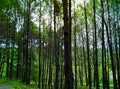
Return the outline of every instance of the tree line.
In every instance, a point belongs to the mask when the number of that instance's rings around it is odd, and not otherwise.
[[[104,89],[111,89],[112,87],[115,89],[120,89],[120,28],[120,0],[84,0],[82,4],[77,2],[74,0],[11,0],[1,0],[0,3],[0,78],[7,78],[19,80],[23,83],[28,85],[31,84],[37,84],[38,88],[41,89],[78,89],[84,87],[91,89],[100,89],[101,87]]]

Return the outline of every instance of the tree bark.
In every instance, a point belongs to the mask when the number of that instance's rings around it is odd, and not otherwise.
[[[88,81],[89,89],[93,88],[90,86],[92,86],[91,83],[91,67],[90,63],[91,65],[90,60],[89,47],[89,40],[88,31],[87,20],[87,16],[85,3],[84,1],[84,7],[85,19],[85,25],[86,31],[86,35],[87,41],[86,39],[87,49],[87,54],[88,66]]]
[[[73,80],[72,65],[71,50],[71,12],[68,11],[70,10],[71,8],[67,5],[71,4],[71,0],[68,4],[68,0],[63,0],[63,7],[64,21],[64,53],[65,67],[64,65],[65,71],[65,85],[64,89],[73,89]],[[68,9],[69,7],[69,10]]]
[[[94,18],[94,23],[95,37],[95,74],[96,78],[95,76],[96,89],[99,89],[99,79],[98,66],[98,57],[97,44],[97,34],[96,21],[96,2],[95,4],[96,0],[93,0],[93,4]]]

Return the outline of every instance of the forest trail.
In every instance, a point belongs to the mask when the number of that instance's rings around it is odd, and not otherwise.
[[[0,89],[13,89],[15,88],[10,88],[8,84],[0,84]]]

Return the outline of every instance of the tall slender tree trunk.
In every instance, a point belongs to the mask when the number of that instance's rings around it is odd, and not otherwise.
[[[105,82],[106,84],[105,79],[105,72],[104,67],[105,69],[104,64],[104,59],[105,55],[104,57],[105,47],[105,46],[104,42],[105,44],[104,39],[104,22],[103,24],[104,15],[103,4],[103,0],[101,0],[101,4],[102,14],[101,16],[102,20],[102,75],[103,83],[102,81],[103,85],[103,89],[105,89]]]
[[[119,57],[118,61],[119,63],[118,68],[119,66],[118,73],[118,84],[119,82],[120,82],[120,30],[119,33]],[[118,88],[120,88],[120,84],[119,83],[118,85]],[[120,29],[119,26],[118,29]]]
[[[25,56],[24,54],[25,58],[25,65],[24,74],[24,78],[23,82],[26,84],[27,84],[31,83],[29,81],[29,38],[30,24],[30,0],[27,0],[27,6],[26,19],[27,17],[26,22],[26,32],[25,36],[26,34],[25,39],[25,47],[24,52],[25,50]]]
[[[71,0],[69,3],[68,0],[63,0],[63,10],[64,18],[63,16],[64,20],[64,53],[65,67],[64,65],[65,71],[65,85],[64,89],[73,89],[73,77],[72,68],[72,64],[71,49],[71,12],[70,8],[71,10],[70,6],[67,6],[71,4]],[[69,11],[68,9],[69,7]]]
[[[58,8],[55,7],[57,2],[58,1],[54,0],[54,40],[55,44],[54,42],[55,47],[55,51],[54,49],[55,55],[55,62],[56,70],[55,83],[55,89],[59,89],[59,57],[58,44],[57,46],[58,42],[57,32],[56,21],[56,13],[57,15],[56,10]]]
[[[107,74],[107,89],[110,89],[110,84],[109,81],[110,80],[109,76],[110,78],[109,73],[110,67],[108,66],[107,69],[106,76]],[[111,65],[110,64],[110,62],[109,58],[110,60],[109,55],[109,49],[107,44],[107,46],[106,49],[107,47],[106,52],[107,64],[107,65]]]
[[[85,18],[85,22],[86,34],[87,42],[86,40],[87,48],[87,54],[88,66],[88,81],[89,89],[93,88],[90,86],[92,86],[91,83],[91,67],[90,63],[91,65],[90,61],[89,48],[89,40],[88,31],[87,20],[87,16],[85,3],[84,1],[84,8]]]
[[[40,82],[41,78],[41,0],[40,1],[40,9],[39,14],[40,12],[39,19],[39,65],[38,78],[38,88],[40,89],[40,85],[41,81]]]
[[[96,89],[99,89],[99,79],[98,66],[98,57],[97,44],[97,34],[96,21],[96,2],[95,4],[96,0],[93,0],[93,4],[94,18],[94,23],[95,37],[95,74],[96,78],[95,76]]]
[[[117,85],[116,74],[116,70],[114,62],[113,54],[112,50],[113,52],[112,47],[112,46],[110,42],[108,31],[108,27],[105,21],[106,30],[107,38],[107,40],[109,45],[110,55],[111,62],[112,66],[112,71],[113,77],[114,89],[117,89]]]
[[[76,54],[77,50],[76,45],[76,19],[75,6],[75,1],[74,3],[74,58],[75,64],[74,62],[75,66],[75,89],[77,89],[77,58]]]
[[[16,36],[15,38],[16,34],[15,35],[16,31],[16,23],[17,21],[16,12],[17,14],[16,10],[17,12],[16,7],[14,7],[15,19],[14,17],[15,23],[13,25],[13,32],[11,33],[11,37],[13,41],[12,44],[12,56],[10,66],[10,78],[14,77],[13,76],[13,66],[15,55],[15,42],[16,38],[15,40]]]
[[[51,29],[52,31],[51,26],[50,24],[50,29],[49,36],[50,40],[49,51],[49,73],[48,84],[48,88],[51,89],[52,89],[52,34]],[[51,22],[50,21],[50,23],[51,23]]]
[[[118,88],[120,89],[120,83],[119,85],[120,81],[120,35],[119,22],[119,16],[120,18],[119,11],[119,6],[120,2],[117,2],[120,0],[116,0],[116,5],[115,3],[116,7],[116,13],[117,19],[117,23],[113,22],[116,24],[116,28],[115,35],[116,33],[115,38],[116,39],[115,42],[116,53],[117,65],[117,72],[118,84]],[[118,48],[118,41],[119,43],[119,51]],[[114,18],[114,20],[115,20],[115,19]]]
[[[112,67],[113,81],[114,85],[114,89],[117,89],[117,85],[116,74],[116,70],[114,62],[113,52],[112,43],[111,29],[111,24],[109,23],[111,23],[110,19],[110,15],[109,6],[108,0],[107,1],[107,8],[108,12],[107,10],[108,14],[108,21],[109,21],[107,26],[107,23],[105,22],[105,18],[104,20],[104,23],[106,27],[107,40],[108,42],[110,52],[110,56]],[[110,30],[110,36],[108,31],[108,30]]]
[[[60,61],[60,89],[63,89],[64,76],[63,70],[64,71],[63,65],[64,61],[63,62],[64,55],[63,50],[62,46],[63,48],[63,42],[60,46],[60,56],[61,54],[60,58],[61,56]],[[63,39],[63,35],[62,35],[61,39]],[[61,32],[63,33],[63,31]]]
[[[48,88],[51,89],[52,89],[52,32],[51,23],[52,23],[50,19],[50,26],[49,37],[50,41],[49,46],[49,57],[48,55],[49,59],[49,73],[48,84]]]
[[[9,46],[10,42],[9,44],[10,31],[10,22],[9,24],[10,15],[7,20],[8,26],[7,27],[7,31],[6,38],[7,36],[6,41],[6,49],[5,47],[6,51],[6,55],[7,53],[6,58],[6,77],[9,77],[9,72],[10,62],[9,64],[10,60],[9,56],[10,58],[9,48],[10,44]]]
[[[42,62],[40,63],[42,63],[41,67],[42,71],[41,69],[42,72],[41,77],[42,75],[41,80],[41,88],[44,89],[44,64],[43,55],[42,58]],[[43,41],[42,48],[43,48],[44,43]],[[43,50],[45,49],[42,49],[42,52],[44,56]]]
[[[88,82],[87,71],[86,61],[87,63],[86,59],[85,50],[84,43],[84,39],[82,34],[82,47],[83,53],[84,65],[85,70],[84,73],[85,71],[85,76],[86,86],[88,86]]]
[[[95,77],[97,77],[95,76],[95,70],[96,68],[95,68],[95,34],[94,34],[94,30],[93,30],[93,65],[94,65],[94,75],[93,76],[94,76],[94,88],[97,85],[95,84]],[[93,28],[94,29],[94,28]]]
[[[4,53],[5,55],[5,50],[2,50],[0,47],[0,67],[1,65],[0,70],[0,78],[2,78],[4,69],[5,61],[5,57]]]
[[[15,51],[14,45],[15,46],[13,41],[12,46],[12,53],[11,54],[12,58],[11,56],[10,68],[10,78],[14,77],[13,76],[13,66],[14,60],[13,62],[15,53],[14,51]],[[15,37],[15,31],[13,34],[13,37],[14,35],[13,40]],[[15,30],[15,29],[14,28],[14,30]]]
[[[103,89],[104,89],[108,88],[106,86],[107,81],[106,78],[105,74],[106,75],[105,62],[105,55],[106,57],[105,53],[106,55],[105,50],[105,43],[104,38],[105,40],[104,35],[104,11],[103,4],[103,0],[101,0],[101,4],[102,14],[101,16],[102,20],[102,75],[103,83],[102,81],[103,85]]]
[[[21,68],[20,61],[21,56],[20,58],[21,54],[21,50],[20,46],[21,48],[20,43],[19,39],[20,40],[18,37],[17,41],[18,39],[18,51],[17,60],[17,64],[16,68],[17,66],[16,71],[16,79],[20,78],[21,69],[20,66]]]

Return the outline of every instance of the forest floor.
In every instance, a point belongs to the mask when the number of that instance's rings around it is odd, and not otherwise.
[[[9,88],[11,87],[7,84],[0,84],[0,89],[15,89],[13,88]]]
[[[29,88],[28,86],[28,88],[22,87],[11,88],[13,87],[6,83],[4,84],[0,84],[0,89],[39,89],[37,87],[33,87]]]

